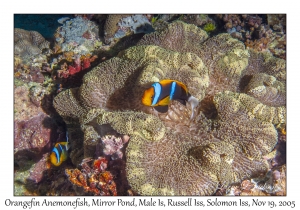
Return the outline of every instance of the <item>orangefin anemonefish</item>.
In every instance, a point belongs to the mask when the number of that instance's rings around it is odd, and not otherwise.
[[[142,103],[147,106],[152,106],[159,112],[160,112],[164,113],[168,111],[168,106],[171,100],[176,100],[185,105],[187,101],[191,103],[193,111],[197,104],[198,106],[199,101],[189,93],[187,88],[185,84],[176,80],[161,80],[160,82],[156,82],[152,84],[152,85],[149,89],[145,90],[144,94],[142,98]],[[192,115],[191,117],[192,119],[194,113],[192,111]]]
[[[62,164],[61,163],[67,159],[68,155],[69,146],[68,137],[68,132],[66,132],[66,137],[67,141],[65,142],[60,142],[56,143],[50,155],[50,161],[54,166],[58,166]]]

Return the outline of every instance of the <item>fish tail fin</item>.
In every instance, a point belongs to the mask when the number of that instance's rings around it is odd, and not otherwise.
[[[67,142],[67,143],[65,146],[67,152],[69,150],[71,146],[69,142]]]
[[[191,121],[194,117],[194,113],[196,108],[199,104],[199,100],[191,95],[188,99],[189,104],[190,103],[192,110],[191,119],[190,117]]]
[[[69,144],[68,131],[66,131],[66,132],[66,139]]]

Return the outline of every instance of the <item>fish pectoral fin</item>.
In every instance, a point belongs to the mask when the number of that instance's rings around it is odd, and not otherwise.
[[[182,99],[175,99],[181,103],[181,104],[186,105],[186,101]]]
[[[168,96],[164,98],[158,102],[158,105],[161,106],[165,106],[169,105],[170,101],[170,97]]]
[[[153,107],[156,108],[154,109],[161,113],[166,113],[168,110],[168,106],[157,106]]]

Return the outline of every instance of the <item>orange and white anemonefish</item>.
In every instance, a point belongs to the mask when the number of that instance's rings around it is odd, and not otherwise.
[[[65,142],[60,142],[56,143],[50,155],[50,162],[55,166],[60,166],[63,161],[67,160],[69,147],[68,134],[68,132],[66,132],[66,137],[67,141]]]
[[[168,106],[171,100],[176,100],[183,104],[184,105],[186,105],[186,101],[190,103],[192,108],[192,112],[191,119],[193,118],[194,113],[194,109],[199,103],[199,101],[189,93],[187,88],[186,85],[179,81],[166,79],[167,80],[161,80],[160,82],[156,82],[152,84],[152,85],[149,89],[145,90],[142,99],[142,103],[147,106],[152,106],[156,110],[159,112],[164,113],[168,111]]]

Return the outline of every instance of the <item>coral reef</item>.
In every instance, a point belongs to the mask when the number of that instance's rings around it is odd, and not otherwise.
[[[81,164],[82,170],[76,169],[78,168],[72,169],[66,169],[65,172],[68,177],[69,181],[73,184],[77,193],[82,195],[87,194],[107,196],[108,195],[112,195],[117,196],[116,184],[113,180],[113,175],[108,171],[106,171],[108,161],[104,157],[99,157],[95,160],[89,159],[84,159]]]
[[[264,104],[271,106],[285,106],[286,102],[286,96],[285,85],[281,82],[277,81],[275,77],[262,73],[254,74],[246,88],[246,93],[251,96],[262,102]]]
[[[78,73],[91,67],[91,63],[95,61],[98,58],[97,53],[102,44],[99,37],[99,30],[98,26],[95,22],[91,21],[83,15],[81,16],[77,15],[76,18],[70,19],[66,19],[59,20],[63,25],[60,27],[58,27],[54,36],[56,38],[55,43],[53,49],[53,53],[52,60],[49,66],[45,68],[45,72],[50,72],[52,75],[54,80],[63,81],[71,76],[77,75],[81,75],[84,73],[78,74]],[[76,80],[78,78],[74,77],[72,79]],[[73,81],[69,83],[75,83]]]
[[[110,44],[111,41],[115,34],[118,30],[118,23],[122,18],[130,16],[131,15],[124,14],[126,15],[119,14],[117,15],[108,15],[108,16],[105,22],[104,29],[104,43],[106,44]]]
[[[243,15],[235,14],[229,14],[221,15],[222,14],[214,16],[218,24],[224,25],[224,29],[233,37],[245,42],[246,47],[254,49],[258,51],[270,51],[275,56],[284,59],[286,58],[286,39],[285,35],[286,27],[286,14],[269,14],[265,17],[264,15],[244,14]]]
[[[93,52],[97,47],[102,46],[99,37],[99,31],[98,27],[95,23],[91,21],[78,16],[78,17],[65,21],[62,26],[57,29],[55,36],[57,44],[60,48],[62,52],[69,52],[71,51],[79,55],[85,55]]]
[[[36,66],[28,65],[21,63],[15,63],[14,73],[14,77],[25,82],[33,82],[42,83],[46,80],[45,79],[44,75],[43,75],[40,67]],[[16,57],[15,55],[15,59],[18,59],[17,55]]]
[[[264,179],[259,179],[243,180],[240,185],[233,185],[228,191],[228,195],[245,196],[268,196],[272,195],[273,196],[275,195],[286,196],[286,166],[284,165],[282,166],[277,168],[269,171]]]
[[[51,95],[54,89],[54,85],[51,80],[50,80],[45,77],[45,81],[42,83],[30,82],[22,76],[19,78],[14,80],[14,165],[15,169],[14,174],[15,175],[14,180],[15,188],[14,195],[46,195],[46,193],[49,189],[49,185],[46,184],[49,170],[48,159],[49,154],[55,142],[59,137],[63,129],[52,114],[55,111],[51,105],[53,98]]]
[[[44,39],[44,38],[41,34],[36,31],[27,31],[23,29],[18,28],[14,28],[14,55],[18,55],[22,58],[34,56],[41,54],[42,50],[45,49],[49,49],[49,47],[50,43]]]
[[[246,40],[245,45],[249,48],[251,48],[257,51],[269,51],[275,56],[284,59],[286,59],[286,35],[282,32],[275,32],[268,28],[268,26],[261,26],[259,29],[259,38],[257,39],[252,40],[248,39]]]
[[[123,31],[121,30],[126,30],[126,28],[127,28],[135,34],[140,33],[149,33],[154,32],[154,30],[151,25],[151,24],[147,18],[143,15],[135,15],[131,16],[122,18],[118,24],[119,28],[118,32],[116,33],[115,37],[118,36],[117,38],[123,37],[119,34]],[[124,33],[122,34],[124,34],[123,36],[126,34]],[[119,35],[117,35],[118,33]]]
[[[186,23],[193,24],[199,27],[200,26],[202,26],[206,24],[210,24],[209,23],[213,24],[215,22],[210,18],[209,18],[207,14],[189,14],[185,15],[181,15],[178,19]]]
[[[123,155],[123,152],[120,150],[122,149],[124,144],[128,142],[129,138],[129,136],[125,135],[123,138],[119,137],[118,138],[114,136],[107,135],[101,138],[103,145],[101,146],[105,148],[103,148],[103,153],[106,155],[112,156],[112,159],[116,159],[118,158],[122,159]]]
[[[243,43],[227,34],[220,34],[209,39],[207,33],[193,25],[175,21],[164,30],[145,35],[137,45],[121,52],[115,57],[100,64],[85,75],[81,86],[60,92],[54,99],[54,107],[67,123],[72,148],[77,148],[70,156],[73,163],[78,164],[83,158],[94,157],[96,148],[105,135],[129,135],[130,140],[126,148],[126,169],[127,179],[132,190],[142,195],[210,195],[216,192],[220,185],[227,189],[231,184],[255,177],[264,178],[270,167],[264,156],[273,151],[278,139],[278,134],[274,124],[285,124],[285,105],[274,99],[284,96],[285,74],[285,61],[274,57],[269,53],[254,52],[246,49]],[[157,113],[150,107],[146,107],[141,104],[142,92],[153,83],[166,78],[178,80],[186,84],[191,95],[206,102],[195,110],[195,117],[190,121],[192,109],[190,103],[185,106],[176,101],[172,101],[167,113]],[[67,171],[74,181],[80,181],[79,186],[86,188],[90,186],[80,171]],[[262,84],[268,86],[264,100],[254,90]],[[207,110],[214,109],[216,114],[208,120]],[[260,73],[265,73],[262,82],[255,75]]]
[[[268,25],[272,26],[273,30],[278,31],[285,31],[286,29],[286,14],[267,14],[267,19]]]
[[[104,43],[108,45],[112,46],[116,44],[120,38],[127,36],[127,35],[145,33],[150,33],[154,31],[154,30],[151,23],[150,23],[149,19],[151,19],[152,15],[131,15],[127,14],[123,15],[119,14],[121,15],[108,15],[108,16],[105,22],[104,29]]]
[[[47,56],[50,55],[51,51],[49,48],[50,42],[44,39],[44,37],[39,33],[35,31],[28,31],[19,28],[15,28],[14,31],[14,77],[19,79],[25,82],[37,82],[42,83],[45,79],[43,74],[41,72],[42,66],[47,63]]]
[[[29,159],[33,159],[37,158],[47,151],[51,150],[51,140],[50,135],[52,129],[41,126],[46,119],[47,121],[47,115],[43,113],[39,113],[38,115],[33,117],[29,120],[25,121],[15,121],[15,131],[14,152],[15,162],[20,166],[25,160],[25,162]],[[55,126],[54,122],[52,126]]]
[[[212,23],[208,23],[204,25],[206,26],[203,27],[203,31],[204,30],[209,33],[210,32],[214,31],[216,28],[216,26]]]
[[[163,31],[159,32],[155,32],[150,34],[146,34],[139,42],[138,45],[157,45],[163,48],[179,52],[193,52],[192,49],[198,49],[201,45],[208,37],[207,33],[194,25],[190,24],[186,24],[180,21],[176,21],[168,25]]]
[[[73,63],[68,65],[67,62],[63,62],[60,66],[60,69],[59,66],[56,70],[58,79],[59,78],[67,78],[70,76],[74,75],[83,70],[85,70],[91,67],[91,62],[94,62],[97,57],[96,55],[92,56],[90,54],[86,55],[78,56],[80,55],[73,55],[72,53],[72,56],[69,60],[68,57],[66,57],[61,58],[62,61],[64,58],[68,61]],[[52,62],[57,64],[59,62],[56,60]]]

